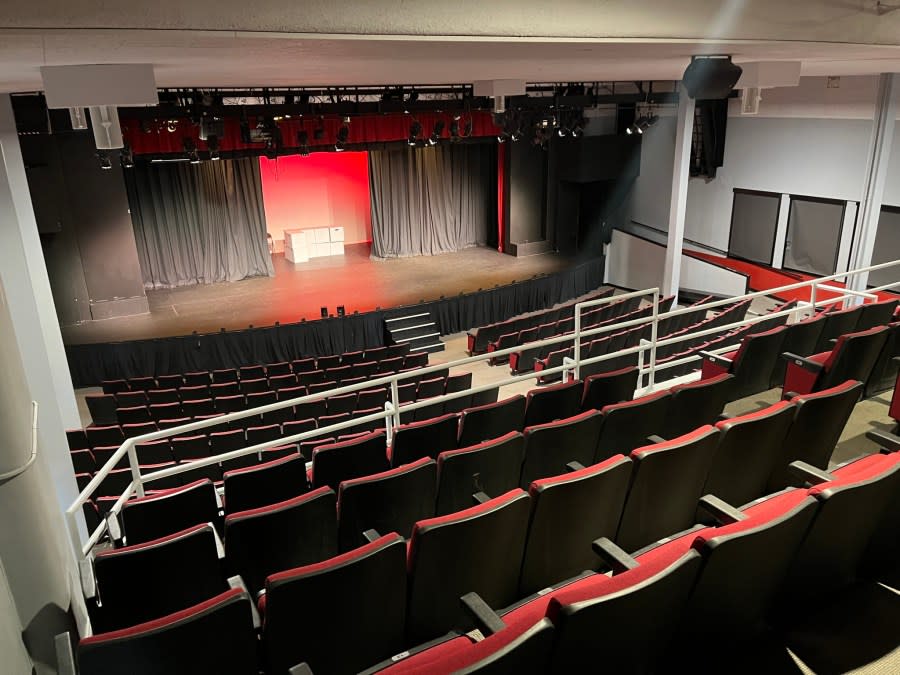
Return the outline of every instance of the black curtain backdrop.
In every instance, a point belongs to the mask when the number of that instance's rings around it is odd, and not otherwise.
[[[496,150],[493,144],[443,144],[422,149],[410,148],[369,152],[373,244],[372,256],[382,258],[434,255],[486,244],[489,232],[496,226]]]
[[[351,351],[380,346],[385,343],[384,319],[399,312],[409,313],[408,307],[334,318],[239,331],[115,343],[67,345],[66,351],[73,382],[76,387],[97,386],[102,380],[236,367]],[[596,290],[603,283],[604,261],[601,257],[564,271],[484,291],[442,299],[415,306],[417,312],[431,312],[443,336],[509,318],[518,314],[546,308]]]
[[[162,288],[239,280],[255,276],[274,276],[274,268],[269,254],[259,166],[255,157],[202,163],[139,164],[125,173],[136,243],[145,288]]]

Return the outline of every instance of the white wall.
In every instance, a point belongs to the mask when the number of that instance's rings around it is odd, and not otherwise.
[[[673,109],[658,112],[660,118],[656,124],[646,130],[642,137],[640,173],[635,182],[631,198],[631,208],[632,220],[659,229],[668,230],[668,221],[670,204],[676,129],[676,120]]]

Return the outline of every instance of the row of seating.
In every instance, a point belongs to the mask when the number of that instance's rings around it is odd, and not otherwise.
[[[247,592],[213,587],[196,605],[138,625],[81,640],[77,654],[82,675],[113,672],[230,673],[264,672],[282,675],[303,661],[313,673],[354,673],[381,662],[366,672],[412,673],[487,672],[582,672],[586,664],[602,664],[613,672],[652,672],[665,662],[667,669],[696,664],[697,647],[726,650],[758,635],[775,607],[815,601],[853,581],[870,551],[898,550],[896,489],[900,488],[900,453],[868,456],[828,474],[797,463],[794,467],[812,488],[790,488],[737,509],[712,496],[698,502],[710,520],[631,554],[605,537],[568,539],[574,531],[586,536],[582,515],[596,523],[608,516],[591,508],[590,498],[611,502],[608,488],[626,473],[629,460],[620,456],[599,467],[532,485],[530,494],[517,489],[456,514],[417,522],[407,545],[399,535],[370,532],[371,543],[334,557],[267,576],[260,603],[262,663],[256,662],[253,604]],[[555,583],[520,601],[517,580],[529,552],[546,536],[543,562],[553,565],[574,551],[585,563],[560,571]],[[172,538],[180,543],[205,537],[210,578],[215,577],[213,532],[203,525]],[[147,585],[156,585],[159,567],[174,541],[154,543],[157,565],[139,572]],[[99,567],[122,555],[120,551],[101,555]],[[679,482],[673,476],[663,476],[653,487]]]
[[[85,400],[94,424],[121,424],[146,420],[133,418],[144,408],[149,407],[158,411],[157,419],[165,419],[171,412],[163,406],[173,406],[216,398],[239,396],[251,397],[257,395],[278,392],[281,399],[320,393],[342,386],[364,383],[370,378],[415,371],[428,365],[426,353],[418,353],[394,359],[386,359],[379,364],[373,361],[335,367],[330,369],[256,377],[249,379],[238,379],[236,370],[227,371],[233,376],[234,380],[212,383],[184,385],[174,388],[124,391],[113,394],[87,394]]]
[[[427,353],[409,354],[409,345],[397,344],[328,356],[310,357],[273,363],[248,365],[238,368],[229,368],[201,371],[106,380],[102,382],[103,393],[112,394],[129,391],[149,391],[155,389],[170,389],[185,386],[208,385],[236,381],[240,379],[256,379],[280,375],[297,374],[366,362],[380,363],[385,360],[412,356],[417,359],[426,359],[422,365],[427,364]]]
[[[601,291],[591,294],[582,300],[578,300],[566,303],[556,308],[529,313],[503,321],[474,328],[467,333],[467,349],[470,355],[484,353],[488,348],[489,343],[496,341],[501,334],[511,333],[545,324],[557,322],[574,317],[576,303],[581,302],[606,298],[610,297],[614,292],[614,288],[607,288]],[[607,318],[613,318],[621,313],[633,310],[639,305],[641,298],[637,297],[611,303],[600,308],[605,314]]]

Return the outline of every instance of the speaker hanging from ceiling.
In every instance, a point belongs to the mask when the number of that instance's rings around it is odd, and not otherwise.
[[[694,57],[683,74],[682,82],[690,97],[697,100],[726,98],[730,95],[742,72],[742,68],[732,62],[730,56],[706,56],[702,57]]]

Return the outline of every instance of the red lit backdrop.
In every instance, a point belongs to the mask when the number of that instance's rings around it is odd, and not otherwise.
[[[284,242],[283,230],[341,226],[345,228],[345,244],[371,242],[371,221],[368,161],[367,152],[344,152],[340,153],[314,153],[306,157],[291,155],[272,160],[259,157],[265,210],[268,232],[276,242]],[[283,250],[283,244],[277,243],[278,250]]]

